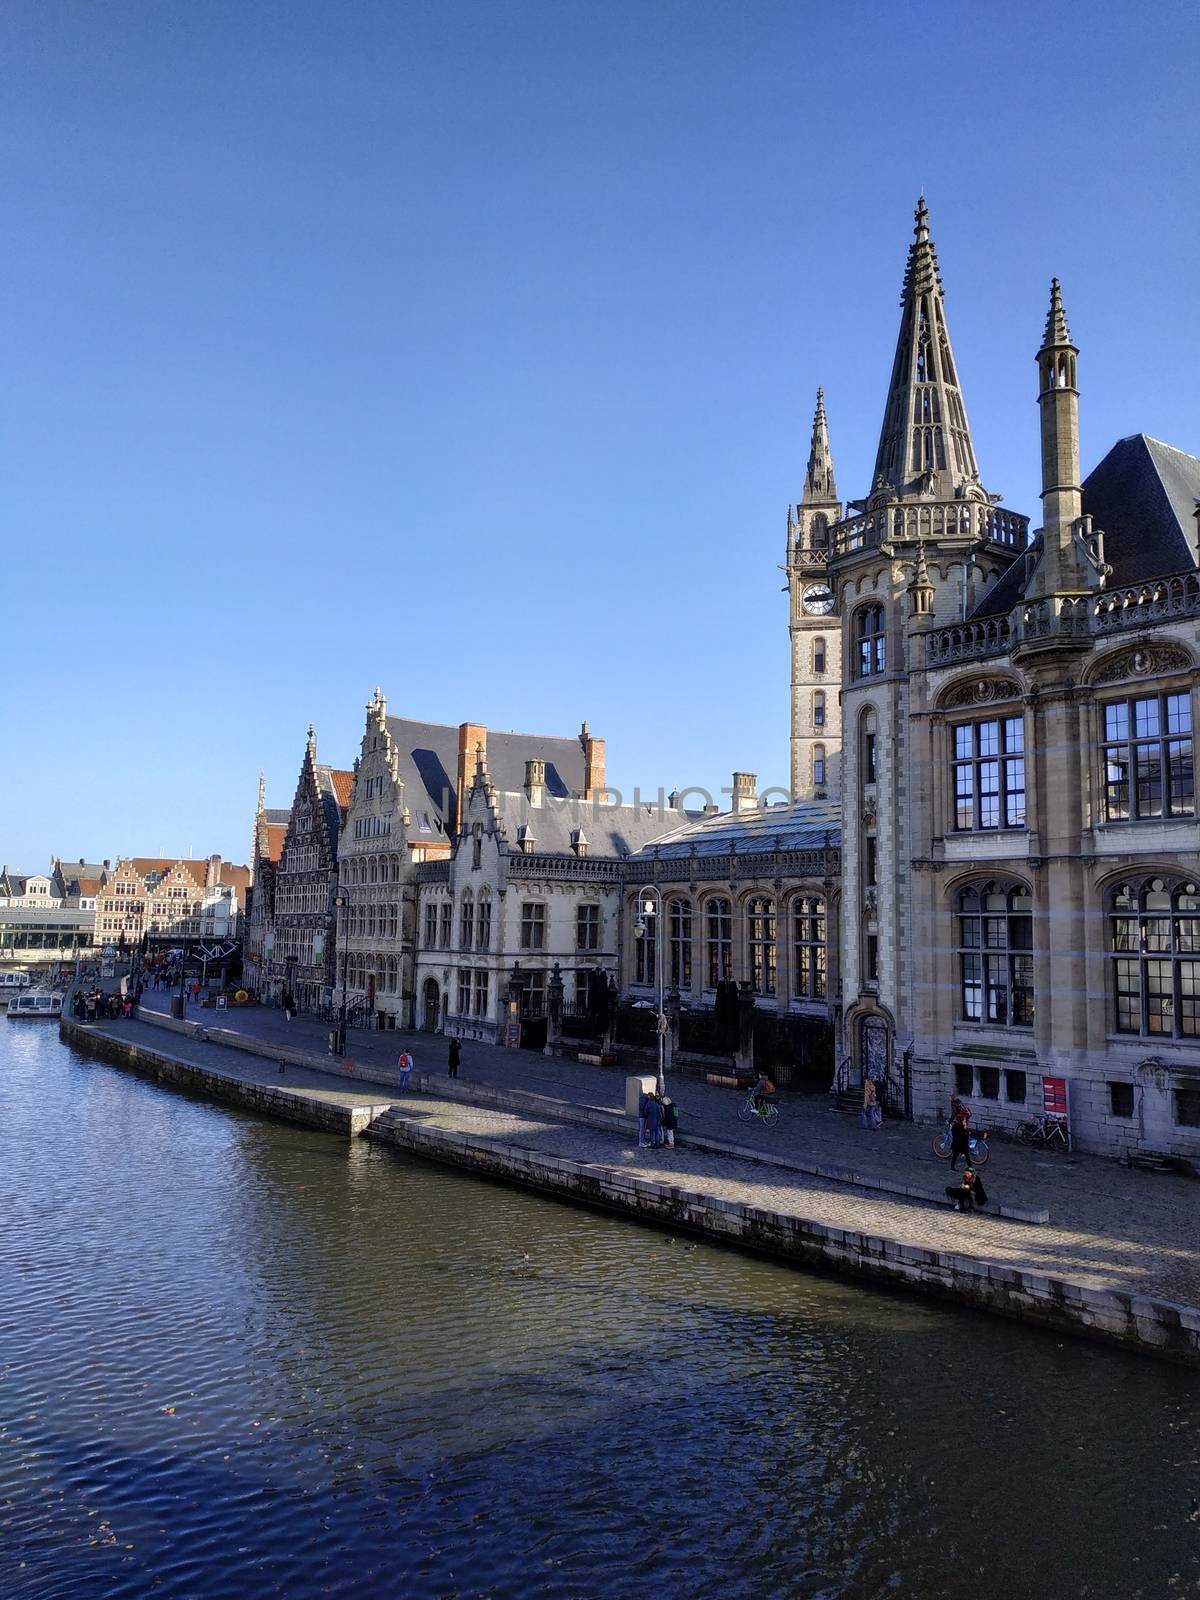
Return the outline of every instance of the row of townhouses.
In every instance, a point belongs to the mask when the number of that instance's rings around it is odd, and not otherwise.
[[[393,718],[378,689],[368,704],[359,756],[347,770],[319,764],[312,731],[291,810],[269,812],[260,786],[246,970],[264,996],[288,986],[303,1007],[347,1005],[356,1019],[532,1045],[570,1019],[610,1029],[614,1011],[668,1014],[673,1050],[760,1056],[784,1076],[854,1092],[870,1076],[892,1112],[933,1121],[956,1093],[993,1127],[1064,1106],[1082,1148],[1200,1154],[1200,862],[1193,731],[1200,708],[1200,578],[1197,538],[1200,459],[1143,434],[1118,441],[1085,478],[1080,462],[1078,357],[1056,281],[1036,362],[1043,525],[1004,507],[983,481],[950,339],[939,267],[922,201],[904,273],[901,316],[870,493],[848,503],[838,497],[825,396],[819,390],[803,491],[787,512],[791,701],[791,799],[764,804],[752,774],[735,773],[732,808],[687,812],[676,797],[619,805],[605,788],[605,743],[591,734],[546,738]]]

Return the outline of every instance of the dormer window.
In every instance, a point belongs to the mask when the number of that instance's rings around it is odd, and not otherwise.
[[[578,858],[585,858],[588,853],[588,842],[582,828],[571,831],[572,848]]]
[[[535,837],[529,824],[523,824],[518,827],[517,838],[518,849],[524,854],[534,854]]]

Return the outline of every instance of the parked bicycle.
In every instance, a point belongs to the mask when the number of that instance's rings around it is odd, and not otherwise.
[[[777,1124],[780,1114],[778,1105],[766,1100],[760,1102],[754,1091],[751,1091],[738,1107],[738,1119],[743,1122],[758,1120],[765,1124],[768,1128],[772,1128]]]
[[[1059,1118],[1047,1115],[1040,1115],[1027,1120],[1018,1125],[1016,1132],[1017,1139],[1028,1145],[1067,1152],[1070,1148],[1069,1136],[1063,1121]]]
[[[990,1155],[987,1130],[982,1130],[977,1134],[968,1134],[969,1163],[978,1168],[986,1164]],[[952,1124],[948,1123],[942,1132],[932,1138],[931,1145],[934,1154],[940,1159],[949,1159],[952,1152],[952,1139],[951,1132]]]

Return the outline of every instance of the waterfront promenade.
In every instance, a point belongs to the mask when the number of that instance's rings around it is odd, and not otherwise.
[[[1146,1322],[1147,1343],[1162,1343],[1147,1308],[1151,1301],[1178,1307],[1194,1341],[1200,1334],[1198,1243],[1200,1187],[1194,1180],[1129,1171],[1092,1157],[1064,1161],[998,1140],[987,1174],[989,1192],[1001,1202],[1019,1199],[1031,1215],[1050,1214],[1041,1224],[1002,1219],[987,1212],[965,1218],[937,1199],[948,1175],[929,1150],[929,1130],[895,1123],[872,1135],[812,1098],[785,1098],[777,1132],[737,1123],[735,1093],[684,1078],[672,1086],[683,1109],[682,1135],[749,1145],[757,1139],[763,1159],[685,1144],[674,1152],[639,1149],[628,1125],[620,1123],[625,1075],[620,1071],[467,1043],[457,1084],[445,1079],[445,1039],[419,1034],[410,1040],[424,1086],[419,1094],[396,1095],[394,1065],[404,1034],[351,1034],[347,1070],[322,1054],[328,1030],[302,1018],[288,1025],[277,1011],[220,1013],[192,1008],[188,1019],[214,1031],[228,1023],[267,1055],[189,1037],[149,1015],[143,1022],[101,1024],[97,1033],[274,1091],[352,1101],[360,1107],[356,1129],[432,1156],[545,1189],[686,1227],[689,1203],[721,1232],[723,1212],[736,1213],[730,1239],[787,1254],[787,1239],[773,1236],[770,1227],[805,1227],[836,1247],[830,1263],[901,1282],[882,1262],[890,1248],[921,1268],[924,1286],[970,1299],[970,1277],[1010,1288],[1013,1276],[1057,1296],[1092,1297],[1100,1331],[1119,1333],[1118,1323]],[[837,1256],[850,1238],[878,1243],[878,1261],[850,1264]],[[522,1094],[557,1103],[548,1109],[519,1108]],[[881,1189],[830,1177],[857,1170]],[[1018,1300],[1001,1309],[1027,1310]]]

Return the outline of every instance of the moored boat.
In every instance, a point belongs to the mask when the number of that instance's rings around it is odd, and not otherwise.
[[[7,1013],[9,1020],[38,1019],[56,1019],[61,1017],[63,1005],[63,996],[59,993],[47,991],[34,991],[14,996],[10,1001]]]

